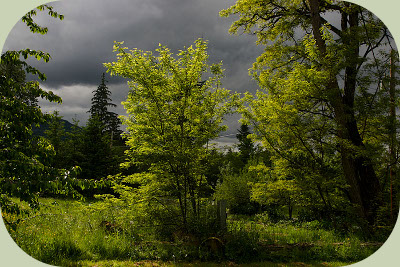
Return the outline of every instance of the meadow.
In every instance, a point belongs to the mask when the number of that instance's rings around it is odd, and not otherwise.
[[[99,210],[96,206],[96,202],[46,198],[40,198],[41,208],[39,212],[20,218],[20,222],[15,229],[9,229],[10,234],[17,244],[28,254],[42,262],[59,266],[219,266],[233,265],[254,266],[343,266],[363,260],[376,251],[383,243],[376,240],[361,240],[355,236],[345,236],[332,230],[325,229],[318,221],[299,223],[295,219],[271,223],[265,215],[248,216],[228,215],[227,231],[214,238],[218,240],[217,246],[208,246],[205,240],[199,242],[189,236],[174,234],[173,239],[167,239],[146,227],[131,226],[132,222],[112,221],[117,210]]]

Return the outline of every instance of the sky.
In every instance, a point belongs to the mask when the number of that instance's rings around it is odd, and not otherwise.
[[[153,52],[161,42],[175,53],[193,44],[196,39],[201,38],[208,40],[209,63],[223,62],[225,77],[222,81],[224,88],[241,93],[248,91],[254,92],[257,88],[257,84],[248,74],[248,70],[256,59],[262,53],[263,47],[255,45],[256,37],[247,34],[229,35],[229,27],[235,18],[221,18],[218,12],[234,4],[235,0],[70,0],[64,0],[49,3],[58,12],[64,15],[65,19],[61,21],[50,17],[44,11],[34,18],[40,25],[48,27],[47,35],[32,34],[22,22],[17,23],[7,37],[3,50],[16,50],[28,48],[48,52],[51,56],[50,63],[28,61],[47,75],[47,81],[41,84],[43,89],[50,90],[62,97],[63,102],[60,106],[40,100],[41,109],[45,112],[59,111],[60,115],[69,121],[76,117],[82,126],[86,123],[93,93],[100,83],[102,73],[106,71],[102,63],[116,61],[116,55],[112,52],[114,41],[124,41],[124,46]],[[126,99],[128,91],[127,80],[106,74],[107,85],[112,94],[113,102],[118,105],[113,111],[121,115],[126,114],[120,102]],[[225,120],[230,130],[221,134],[220,142],[228,144],[235,142],[235,135],[240,125],[238,121],[240,115],[232,115]]]

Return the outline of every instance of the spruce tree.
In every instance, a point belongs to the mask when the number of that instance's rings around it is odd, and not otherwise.
[[[81,163],[82,171],[80,175],[81,178],[92,179],[98,179],[114,173],[117,169],[119,163],[113,149],[111,149],[115,141],[121,141],[120,134],[123,132],[119,129],[120,121],[117,114],[108,110],[109,107],[116,107],[116,105],[112,103],[111,93],[106,85],[105,73],[102,74],[101,82],[97,89],[93,91],[92,104],[89,111],[90,115],[88,122],[83,132],[82,152],[83,158]]]
[[[255,148],[254,144],[252,140],[248,138],[248,134],[249,136],[251,134],[249,126],[245,124],[241,124],[240,128],[237,133],[236,136],[239,142],[238,147],[240,153],[239,156],[244,165],[247,165],[246,164],[252,155],[253,153],[254,155]]]
[[[114,168],[116,168],[114,161],[112,152],[110,146],[110,141],[107,135],[104,134],[104,124],[99,120],[97,116],[93,116],[95,117],[90,117],[86,126],[83,131],[83,137],[82,148],[83,156],[82,161],[80,164],[82,171],[79,177],[86,179],[99,179],[113,173]]]
[[[92,101],[92,105],[89,111],[91,118],[96,117],[103,125],[103,133],[107,133],[109,136],[112,144],[113,140],[120,140],[120,134],[123,132],[119,129],[120,121],[117,114],[108,110],[108,107],[116,107],[116,105],[110,101],[112,101],[111,97],[111,93],[106,85],[105,75],[103,72],[101,80],[101,83],[95,91],[93,91],[94,95],[91,100]]]

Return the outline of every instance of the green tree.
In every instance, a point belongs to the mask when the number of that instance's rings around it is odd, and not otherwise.
[[[50,167],[54,151],[50,144],[42,138],[32,136],[32,123],[38,124],[45,121],[49,117],[42,113],[38,107],[33,106],[26,102],[26,95],[37,97],[42,97],[50,101],[62,101],[59,97],[55,96],[52,92],[47,92],[39,88],[38,82],[29,82],[25,83],[15,82],[13,78],[1,75],[0,105],[1,111],[1,136],[0,140],[1,156],[0,164],[1,186],[2,197],[11,196],[15,196],[30,203],[35,207],[36,201],[37,193],[42,191],[45,186],[47,181],[53,179],[55,175],[59,175],[54,169]],[[3,54],[1,60],[11,65],[14,60],[18,65],[20,61],[7,52]]]
[[[167,47],[161,47],[156,50],[158,56],[135,49],[128,51],[117,42],[113,50],[118,52],[118,62],[105,64],[111,73],[130,79],[128,83],[131,89],[127,101],[123,102],[128,114],[123,121],[127,128],[127,144],[130,148],[128,154],[131,163],[140,164],[150,166],[147,172],[129,177],[125,181],[142,184],[136,191],[136,197],[141,196],[153,204],[163,203],[164,207],[174,207],[168,200],[175,199],[178,203],[182,225],[187,231],[188,219],[194,220],[200,216],[200,199],[199,190],[205,182],[205,169],[201,161],[207,157],[209,147],[208,142],[218,136],[221,131],[225,130],[226,126],[222,125],[224,115],[231,111],[232,105],[230,98],[229,91],[220,87],[220,81],[223,72],[220,64],[207,65],[207,43],[200,39],[195,42],[195,49],[191,46],[179,52],[176,59]]]
[[[249,126],[245,124],[241,124],[239,131],[238,129],[238,134],[236,134],[236,138],[237,138],[239,142],[237,146],[238,146],[239,151],[240,155],[239,155],[243,163],[243,165],[246,165],[251,156],[253,155],[255,151],[255,147],[253,141],[249,138],[251,133],[250,130]]]
[[[82,179],[99,179],[105,177],[110,174],[114,174],[115,169],[117,168],[116,163],[114,160],[110,145],[109,136],[104,134],[105,130],[104,131],[105,126],[98,116],[90,117],[85,128],[83,129],[81,147],[82,156],[79,165],[82,170],[78,177]]]
[[[72,118],[73,124],[70,131],[66,132],[66,137],[63,143],[64,156],[63,160],[64,168],[69,168],[75,166],[80,166],[84,158],[83,149],[83,143],[84,131],[83,127],[79,126],[79,120]]]
[[[361,134],[366,143],[370,146],[374,160],[376,173],[381,178],[380,182],[383,193],[383,199],[385,206],[380,207],[379,218],[379,225],[392,224],[396,219],[398,212],[398,201],[394,198],[398,198],[398,175],[395,171],[398,165],[398,136],[398,123],[395,112],[399,104],[396,100],[399,90],[397,87],[399,71],[398,66],[398,56],[396,51],[391,49],[382,53],[380,57],[376,59],[377,63],[369,65],[369,79],[381,80],[381,83],[373,90],[362,90],[362,97],[355,100],[355,105],[359,111],[359,118],[362,118],[360,125]],[[374,105],[371,105],[371,99],[375,99]],[[380,66],[376,72],[377,65]]]
[[[53,147],[55,152],[54,161],[54,165],[52,166],[59,168],[66,168],[63,161],[65,156],[64,149],[65,145],[63,140],[66,136],[66,133],[64,127],[64,122],[62,121],[62,117],[60,116],[58,111],[54,111],[53,114],[52,118],[49,123],[49,129],[45,130],[46,138],[49,140]]]
[[[260,1],[255,0],[239,0],[235,5],[221,12],[222,17],[237,14],[241,17],[232,24],[230,31],[235,34],[241,27],[246,32],[254,33],[258,38],[258,43],[266,46],[265,51],[254,64],[251,72],[260,85],[266,92],[259,92],[256,99],[251,101],[249,109],[242,111],[250,122],[251,121],[264,144],[294,167],[312,170],[308,177],[337,177],[337,170],[330,168],[332,162],[339,160],[340,171],[345,179],[341,187],[348,195],[359,215],[372,226],[376,217],[377,208],[381,203],[381,195],[380,184],[374,166],[374,158],[365,137],[360,133],[360,124],[362,120],[359,107],[355,105],[364,92],[372,89],[381,81],[368,79],[368,66],[374,65],[377,73],[379,55],[389,44],[391,37],[384,24],[368,11],[354,4],[330,0],[291,1],[285,0]],[[375,100],[372,96],[369,100],[371,110],[375,108]],[[318,183],[325,182],[323,178],[317,178]],[[339,18],[340,26],[335,23]],[[327,12],[331,16],[323,16]]]
[[[3,60],[0,65],[0,73],[6,77],[10,78],[14,80],[17,85],[18,83],[21,87],[26,85],[26,75],[23,62],[19,61],[9,61]],[[17,97],[21,99],[24,99],[25,103],[26,103],[32,106],[37,106],[37,99],[33,94],[28,91],[24,91],[23,93],[22,91],[17,93]]]
[[[56,169],[51,166],[54,154],[54,150],[48,141],[43,138],[32,135],[32,124],[38,125],[48,120],[51,116],[43,113],[36,104],[39,97],[48,101],[61,103],[61,98],[40,88],[38,81],[25,81],[26,73],[37,75],[40,80],[45,80],[45,75],[19,58],[34,57],[39,60],[49,61],[50,56],[43,52],[26,49],[18,51],[7,51],[1,55],[0,90],[0,186],[1,193],[0,200],[4,219],[9,225],[14,226],[5,214],[11,212],[18,212],[19,207],[12,202],[9,197],[13,196],[29,203],[32,208],[38,207],[38,196],[45,191],[67,192],[71,189],[66,183],[72,181],[68,178],[71,172],[63,169]],[[47,5],[43,5],[27,13],[22,19],[32,32],[46,34],[47,28],[39,26],[34,22],[33,17],[39,11],[47,10],[50,16],[63,20],[63,16],[54,11],[52,7]]]
[[[119,128],[120,124],[120,121],[117,114],[108,110],[109,107],[115,107],[117,106],[110,101],[112,101],[111,97],[111,93],[106,85],[105,75],[103,72],[101,80],[101,83],[95,91],[93,91],[94,95],[91,100],[93,102],[89,111],[92,118],[97,117],[98,120],[104,124],[103,131],[109,135],[112,144],[113,140],[121,140],[120,136],[122,132]]]
[[[91,107],[89,111],[90,115],[88,122],[82,133],[83,137],[81,150],[82,154],[82,159],[80,163],[82,170],[79,178],[92,179],[99,179],[115,173],[118,168],[119,161],[112,148],[114,140],[122,141],[121,136],[122,131],[119,129],[120,121],[117,114],[108,110],[109,107],[115,107],[116,105],[112,103],[111,94],[106,85],[105,75],[103,72],[102,76],[101,83],[96,90],[93,91],[94,94],[91,100]]]
[[[0,67],[0,71],[3,76],[11,78],[15,81],[14,82],[21,84],[19,85],[24,85],[26,81],[26,74],[25,72],[23,63],[18,61],[5,61],[5,60],[1,62]]]

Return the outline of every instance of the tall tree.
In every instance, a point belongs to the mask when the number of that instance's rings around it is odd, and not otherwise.
[[[367,63],[378,63],[379,51],[384,50],[391,42],[390,34],[384,24],[368,11],[355,4],[332,0],[317,0],[299,1],[277,0],[266,1],[250,0],[239,0],[235,5],[221,12],[224,17],[236,13],[241,17],[232,24],[230,31],[236,33],[241,27],[246,32],[251,32],[257,35],[258,43],[266,46],[265,51],[253,66],[253,75],[269,95],[260,92],[248,111],[246,116],[255,123],[264,142],[293,165],[302,165],[302,158],[308,158],[312,167],[318,169],[321,175],[328,165],[325,151],[332,151],[332,147],[337,147],[340,154],[341,169],[349,188],[348,196],[360,215],[372,226],[376,217],[377,207],[381,204],[380,196],[381,190],[378,178],[374,169],[374,160],[360,132],[360,117],[355,103],[362,89],[372,90],[380,80],[368,80]],[[280,110],[281,117],[278,128],[265,129],[265,123],[278,120],[273,114],[262,113],[273,107]],[[281,135],[287,133],[286,145],[297,147],[290,154],[281,149],[282,140],[275,142],[273,136]],[[374,98],[370,97],[370,102],[374,108]],[[335,23],[339,18],[340,26]]]
[[[120,121],[117,114],[108,110],[109,107],[115,107],[117,106],[110,101],[112,101],[111,97],[111,93],[106,85],[105,75],[103,72],[101,80],[101,83],[95,91],[93,91],[94,95],[91,100],[93,102],[89,111],[92,118],[96,117],[104,126],[103,131],[109,134],[111,141],[120,139],[120,134],[123,132],[119,129]]]
[[[91,179],[99,179],[115,172],[118,164],[111,148],[115,139],[116,140],[121,141],[120,134],[123,132],[119,129],[120,121],[116,113],[109,111],[109,107],[116,107],[116,105],[111,102],[111,93],[106,85],[105,74],[102,74],[101,82],[97,89],[93,91],[92,104],[89,111],[90,115],[87,125],[83,131],[82,148],[82,153],[83,155],[81,163],[82,171],[80,174],[80,178]]]
[[[128,177],[126,181],[136,182],[140,180],[141,185],[136,192],[135,198],[141,196],[156,204],[163,203],[164,207],[174,208],[170,202],[162,203],[167,199],[174,199],[179,203],[181,223],[187,229],[189,219],[196,220],[200,213],[199,201],[201,196],[199,191],[205,183],[205,170],[202,163],[202,159],[206,158],[208,151],[207,143],[227,127],[222,125],[223,116],[228,113],[232,107],[228,90],[221,88],[222,69],[220,64],[208,65],[207,43],[200,39],[195,42],[195,49],[191,46],[179,52],[176,59],[167,47],[161,47],[156,50],[158,56],[135,49],[127,51],[120,42],[116,44],[114,50],[118,52],[118,62],[105,64],[111,73],[130,79],[128,83],[131,89],[127,101],[123,103],[129,116],[124,119],[128,132],[129,155],[131,163],[142,164],[151,166],[145,174]]]

